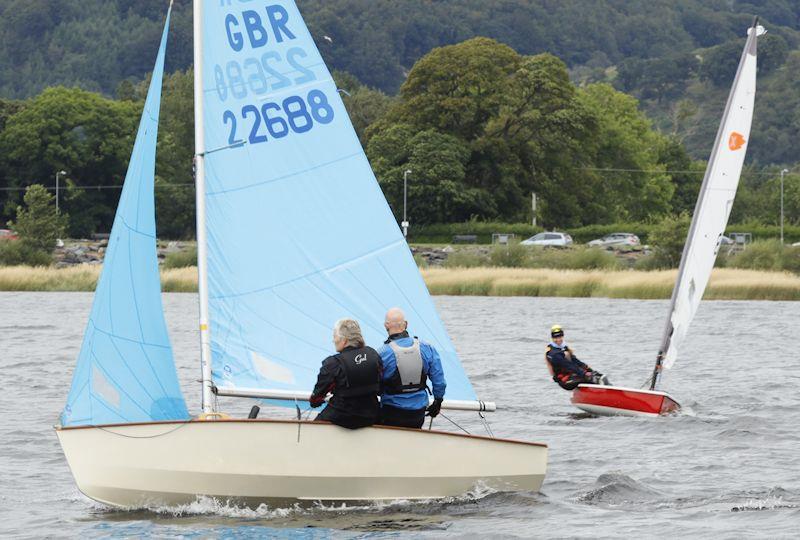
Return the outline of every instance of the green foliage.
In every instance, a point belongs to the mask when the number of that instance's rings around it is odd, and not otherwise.
[[[460,223],[423,225],[410,227],[409,234],[415,243],[437,243],[441,244],[452,243],[454,235],[477,235],[478,244],[490,244],[494,233],[515,234],[518,240],[523,240],[543,231],[542,227],[534,227],[530,224],[469,221]],[[563,231],[570,234],[576,244],[582,244],[616,232],[625,232],[635,234],[639,237],[642,244],[654,243],[650,236],[651,232],[659,224],[630,222],[628,223],[600,224],[576,228],[569,228]],[[727,232],[750,232],[754,239],[765,239],[778,238],[780,229],[778,225],[765,225],[755,222],[731,222],[727,228]],[[786,225],[785,230],[785,238],[788,243],[800,241],[800,225]]]
[[[689,79],[696,74],[699,68],[699,61],[692,53],[682,53],[681,54],[646,60],[635,58],[626,59],[620,64],[618,72],[618,80],[624,90],[630,91],[636,88],[642,88],[641,97],[647,99],[656,99],[658,103],[662,103],[665,98],[673,98],[680,95]]]
[[[594,138],[594,167],[617,170],[604,175],[602,187],[592,193],[592,204],[601,206],[605,212],[597,211],[591,220],[585,220],[583,224],[609,221],[613,219],[638,221],[658,217],[669,212],[674,191],[669,175],[658,172],[666,168],[659,161],[659,150],[666,144],[661,136],[652,130],[649,120],[638,110],[638,103],[634,98],[616,91],[608,84],[596,84],[588,86],[581,94],[587,109],[592,110],[598,121],[598,130]]]
[[[166,255],[161,268],[167,269],[180,268],[195,266],[197,265],[197,251],[196,246],[187,250],[170,253]]]
[[[79,86],[84,89],[112,95],[120,82],[130,77],[141,78],[152,69],[168,4],[159,0],[8,0],[0,4],[0,95],[21,98],[37,94],[47,87],[56,85]],[[191,2],[178,0],[174,6],[170,47],[170,63],[184,69],[191,63],[192,53],[191,26]]]
[[[36,266],[48,266],[52,264],[52,256],[46,251],[36,249],[26,243],[19,241],[0,240],[0,266],[15,266],[19,265]]]
[[[778,240],[769,240],[767,241],[755,242],[751,244],[744,250],[728,258],[726,265],[727,267],[762,270],[782,270],[782,262],[783,248]]]
[[[729,30],[723,44],[718,41],[700,42],[702,46],[715,45],[707,49],[698,49],[692,53],[702,58],[700,68],[675,86],[667,99],[661,99],[652,91],[652,83],[644,72],[621,68],[615,83],[642,100],[642,107],[660,129],[670,132],[682,142],[692,157],[704,159],[708,157],[742,50],[744,39],[742,30],[749,22],[743,20],[732,27],[737,31],[732,36]],[[795,142],[800,134],[800,128],[795,120],[800,110],[800,95],[795,90],[800,84],[800,51],[795,50],[798,44],[797,35],[768,25],[770,32],[759,38],[758,49],[759,54],[758,93],[748,153],[748,162],[763,164],[777,163],[782,164],[797,161]],[[764,7],[760,5],[757,11],[762,14]],[[694,13],[686,19],[694,19]],[[639,60],[628,60],[636,64]]]
[[[785,39],[779,35],[770,33],[760,38],[758,45],[758,67],[759,75],[765,75],[783,65],[788,55],[789,49],[788,45]]]
[[[424,225],[416,225],[412,222],[409,235],[412,240],[417,243],[451,243],[455,235],[477,235],[478,243],[485,244],[491,243],[493,233],[510,234],[515,234],[518,240],[526,239],[542,231],[542,228],[523,223],[515,223],[483,222],[475,220],[465,222],[455,223],[444,223]]]
[[[381,91],[364,85],[354,76],[348,73],[334,70],[333,75],[339,89],[344,91],[342,98],[352,123],[359,137],[362,146],[366,147],[368,141],[367,128],[385,115],[391,107],[394,99]]]
[[[459,248],[450,253],[445,261],[444,266],[450,268],[496,267],[515,268],[543,268],[565,270],[592,270],[599,269],[614,270],[623,267],[620,261],[613,253],[600,249],[583,247],[569,248],[558,248],[534,246],[524,246],[517,243],[493,246],[488,255],[484,249],[470,247]]]
[[[602,83],[578,90],[570,83],[565,64],[550,54],[523,57],[509,47],[485,38],[478,38],[432,51],[415,65],[390,111],[368,129],[367,153],[396,216],[402,212],[402,179],[405,169],[413,172],[409,195],[412,223],[428,223],[465,220],[470,218],[524,220],[530,219],[529,194],[536,192],[540,201],[539,216],[549,226],[561,227],[625,219],[643,219],[667,213],[674,190],[668,175],[618,172],[608,175],[597,173],[598,168],[658,170],[662,138],[652,130],[648,121],[638,110],[635,100]]]
[[[671,71],[672,57],[689,58],[693,49],[718,45],[739,36],[753,13],[761,14],[771,32],[765,39],[778,34],[795,46],[798,26],[797,10],[782,0],[752,2],[715,0],[686,0],[671,2],[597,0],[590,2],[535,2],[519,0],[450,0],[397,2],[392,0],[298,0],[299,7],[329,66],[350,72],[370,87],[393,93],[402,85],[406,71],[431,49],[483,35],[505,43],[526,55],[549,50],[573,67],[584,65],[600,69],[628,58],[668,60],[666,71]],[[123,80],[142,77],[151,69],[167,5],[163,0],[6,0],[0,8],[0,96],[28,97],[52,85],[76,85],[111,96]],[[178,0],[174,5],[168,62],[173,69],[187,69],[192,61],[192,1]],[[654,89],[671,83],[655,66],[651,66]]]
[[[349,114],[396,215],[401,214],[402,172],[411,168],[409,207],[413,234],[421,224],[470,219],[530,222],[530,192],[539,195],[539,221],[549,228],[574,229],[619,221],[653,222],[665,214],[692,211],[704,166],[692,158],[707,158],[752,12],[758,11],[770,32],[759,39],[759,91],[748,159],[760,164],[796,161],[800,104],[800,16],[785,0],[767,0],[759,3],[691,0],[655,4],[644,0],[546,3],[517,0],[457,0],[394,2],[387,0],[299,0],[299,6],[329,66],[340,70],[333,72]],[[52,178],[56,170],[69,170],[61,206],[71,214],[69,235],[79,237],[110,230],[119,190],[86,190],[87,185],[121,185],[165,15],[165,3],[155,0],[8,0],[0,9],[0,96],[27,97],[54,83],[117,95],[119,102],[76,89],[52,88],[27,101],[0,100],[0,185],[13,189],[0,192],[0,222],[12,218],[26,185]],[[188,238],[194,234],[192,53],[191,2],[178,0],[173,11],[168,66],[175,73],[165,78],[159,139],[156,188],[158,232],[165,237]],[[733,220],[777,225],[775,176],[745,175],[733,211]],[[787,220],[793,224],[800,215],[793,191],[798,180],[787,178]],[[641,99],[641,103],[602,84],[585,81],[611,82]],[[647,112],[669,137],[659,135],[639,108]],[[633,231],[645,241],[645,226]]]
[[[409,233],[415,243],[451,243],[455,235],[476,235],[479,243],[486,244],[491,243],[493,234],[515,234],[518,241],[523,240],[542,232],[543,228],[521,223],[482,222],[473,220],[468,222],[444,224],[436,224],[416,226],[412,225]],[[604,225],[592,225],[576,228],[570,228],[563,231],[569,233],[577,244],[588,242],[614,232],[626,232],[636,234],[643,243],[647,242],[648,235],[652,225],[644,223],[616,223]]]
[[[193,70],[179,71],[165,77],[160,116],[156,171],[156,220],[158,235],[165,238],[186,239],[194,237],[196,227],[194,178],[192,170],[194,154],[194,119]],[[143,82],[139,89],[140,99],[144,100],[147,90]]]
[[[634,264],[634,269],[641,271],[652,271],[664,269],[665,267],[669,267],[669,264],[665,263],[661,257],[656,253],[651,253],[636,260]]]
[[[52,88],[26,103],[22,109],[8,119],[5,129],[0,134],[0,181],[13,188],[22,188],[46,179],[52,179],[56,171],[67,170],[74,189],[96,185],[121,185],[125,174],[141,106],[131,102],[116,102],[85,91],[65,88]],[[85,211],[93,212],[92,224],[101,231],[109,231],[120,192],[116,190],[88,190],[81,197],[64,199],[63,208],[66,212],[77,215]],[[20,201],[21,192],[9,191],[6,195],[4,216],[9,218]],[[81,206],[72,206],[73,201],[79,201]]]
[[[783,246],[777,239],[755,241],[744,250],[727,257],[721,257],[726,267],[760,270],[800,272],[800,247]]]
[[[595,269],[607,269],[611,270],[620,268],[622,266],[619,259],[607,250],[595,248],[579,248],[570,251],[569,256],[567,259],[565,268],[590,270]]]
[[[796,159],[793,143],[797,138],[795,122],[800,98],[794,96],[800,72],[788,64],[800,40],[800,18],[794,5],[784,0],[682,0],[674,2],[595,0],[588,2],[534,2],[526,0],[413,0],[402,2],[387,0],[298,0],[298,6],[329,67],[349,72],[367,86],[354,92],[344,100],[363,144],[367,142],[365,127],[381,117],[390,101],[383,93],[396,94],[414,63],[433,49],[480,36],[492,38],[527,56],[546,50],[564,60],[572,74],[590,72],[591,76],[574,79],[613,82],[644,101],[653,101],[647,107],[662,128],[670,130],[676,102],[689,100],[696,105],[699,116],[680,131],[693,157],[706,159],[740,50],[744,31],[757,13],[770,32],[759,42],[759,94],[751,155],[762,163],[787,163]],[[7,0],[0,4],[0,97],[28,98],[53,85],[75,86],[132,101],[131,86],[151,71],[168,2],[161,0]],[[192,62],[192,1],[178,0],[174,5],[167,61],[169,71],[188,69]],[[762,114],[767,94],[780,94],[783,98],[776,114]],[[781,81],[788,79],[796,83],[788,87]]]
[[[652,262],[653,266],[668,268],[678,266],[681,258],[686,240],[691,219],[688,214],[683,214],[677,217],[669,216],[661,220],[650,232],[649,241],[654,247],[654,258]]]
[[[56,212],[53,197],[44,186],[36,184],[27,188],[24,198],[24,206],[18,206],[16,213],[16,221],[9,222],[9,226],[18,234],[20,243],[34,250],[50,254],[54,248],[56,240],[62,236],[66,229],[68,222],[68,216]]]
[[[785,247],[783,253],[782,266],[783,270],[792,272],[796,274],[800,274],[800,246],[795,246],[793,247]]]
[[[739,38],[722,44],[712,48],[704,55],[700,70],[700,78],[703,80],[710,80],[714,85],[729,87],[732,83],[744,44],[744,38]]]
[[[512,243],[505,245],[498,245],[493,247],[489,255],[489,262],[491,266],[502,267],[525,267],[529,256],[529,250],[524,246],[517,243]]]
[[[481,253],[472,251],[460,250],[450,253],[445,261],[444,266],[447,268],[469,268],[480,267],[489,265],[488,257]]]
[[[658,147],[658,163],[663,166],[666,170],[671,171],[670,175],[674,191],[670,203],[671,208],[673,213],[678,214],[685,212],[692,212],[695,207],[705,170],[705,164],[694,160],[690,157],[683,144],[674,136],[662,138]]]
[[[414,260],[418,268],[422,269],[430,267],[429,266],[428,261],[422,256],[419,254],[414,254]]]

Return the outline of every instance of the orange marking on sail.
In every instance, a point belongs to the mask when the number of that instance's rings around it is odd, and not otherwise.
[[[728,145],[730,150],[734,151],[740,149],[746,142],[746,141],[742,134],[734,131],[731,134],[728,141]]]

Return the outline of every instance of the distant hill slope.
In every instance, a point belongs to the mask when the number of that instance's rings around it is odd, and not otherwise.
[[[651,62],[694,54],[735,42],[758,12],[773,36],[779,36],[789,52],[800,46],[800,13],[792,0],[407,0],[297,0],[329,66],[350,72],[366,84],[394,94],[414,62],[434,47],[460,42],[478,35],[492,37],[527,55],[547,51],[565,60],[578,79],[608,80],[643,99],[644,106],[662,128],[682,134],[694,155],[704,156],[722,106],[716,100],[726,83],[716,84],[690,70],[682,79],[666,81],[656,97],[651,94],[651,80],[637,75],[635,62]],[[22,98],[32,96],[49,86],[63,84],[114,95],[121,80],[143,78],[151,68],[166,7],[167,0],[0,0],[0,98]],[[791,74],[778,65],[761,87],[768,98],[759,101],[754,139],[770,140],[770,146],[793,144],[800,105],[786,91],[794,82]],[[168,59],[168,71],[187,68],[192,62],[191,0],[176,0]],[[787,161],[795,151],[772,151],[758,144],[753,157],[760,162]],[[650,64],[650,72],[668,72]],[[690,127],[679,125],[682,117]]]

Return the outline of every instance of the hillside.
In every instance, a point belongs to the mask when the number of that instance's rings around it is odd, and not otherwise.
[[[756,12],[770,31],[761,52],[768,52],[766,69],[761,69],[755,124],[749,162],[760,165],[796,163],[800,98],[794,90],[800,77],[800,17],[791,0],[566,0],[407,0],[297,0],[329,66],[352,74],[366,85],[394,95],[416,61],[433,48],[481,36],[494,38],[523,54],[551,53],[564,60],[577,83],[606,82],[641,99],[641,106],[663,132],[680,136],[693,158],[706,159],[746,29]],[[121,81],[141,81],[151,68],[165,12],[165,0],[1,0],[0,5],[0,98],[20,99],[33,96],[53,85],[74,86],[112,96],[119,95]],[[188,68],[192,61],[191,0],[175,0],[167,68],[170,73]]]

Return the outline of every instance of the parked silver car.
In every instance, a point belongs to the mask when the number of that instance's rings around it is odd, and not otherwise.
[[[563,247],[571,245],[573,242],[572,237],[566,233],[558,232],[552,231],[554,232],[543,232],[520,242],[521,245],[532,246],[559,246]]]
[[[588,244],[591,247],[627,246],[640,246],[640,239],[635,234],[629,233],[613,233],[603,237],[603,238],[590,241]]]

